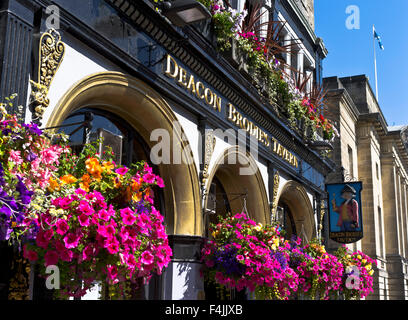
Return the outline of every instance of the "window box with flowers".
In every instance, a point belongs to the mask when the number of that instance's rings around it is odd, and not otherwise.
[[[307,78],[300,75],[293,80],[287,78],[292,78],[285,74],[285,62],[276,58],[279,54],[289,52],[293,44],[287,45],[281,45],[281,31],[285,23],[280,21],[261,22],[262,15],[259,10],[259,5],[255,5],[248,15],[248,11],[239,12],[231,7],[225,2],[221,0],[199,0],[209,9],[212,15],[212,22],[217,40],[217,50],[258,89],[259,93],[267,99],[277,112],[288,119],[293,129],[307,140],[314,140],[318,138],[317,133],[324,140],[330,141],[339,135],[332,122],[323,116],[323,108],[319,108],[323,104],[324,94],[318,85],[309,92],[305,92]],[[266,33],[263,38],[258,35]]]

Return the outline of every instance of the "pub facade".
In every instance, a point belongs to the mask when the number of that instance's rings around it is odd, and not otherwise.
[[[325,143],[318,134],[319,145],[311,141],[298,126],[293,126],[277,101],[269,98],[264,89],[253,81],[250,70],[234,58],[234,50],[219,52],[211,18],[180,27],[172,23],[158,3],[146,0],[5,0],[0,5],[0,56],[1,63],[0,100],[17,92],[16,105],[28,106],[24,109],[26,122],[34,120],[43,128],[52,128],[70,133],[72,146],[81,146],[93,135],[106,134],[121,163],[147,160],[164,180],[165,188],[158,196],[173,252],[172,262],[163,274],[144,288],[143,299],[206,299],[206,289],[200,273],[200,249],[208,233],[208,225],[217,214],[245,212],[258,223],[267,224],[275,220],[281,221],[289,238],[293,233],[307,241],[319,235],[324,221],[325,177],[335,169],[334,163],[322,154],[318,146]],[[322,40],[315,35],[313,1],[280,0],[276,1],[230,1],[233,9],[263,12],[263,19],[281,21],[280,40],[290,44],[290,50],[279,55],[288,83],[296,89],[297,83],[290,79],[291,69],[303,76],[305,88],[321,83],[322,61],[327,53]],[[8,296],[11,272],[2,272],[2,299]],[[30,285],[30,299],[45,298],[34,280]],[[10,270],[10,262],[1,258],[2,270]],[[9,254],[4,245],[1,255]]]

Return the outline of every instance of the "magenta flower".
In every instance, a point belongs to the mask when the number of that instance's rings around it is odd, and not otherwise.
[[[154,257],[149,251],[144,251],[141,256],[141,262],[146,265],[149,265],[153,263]]]
[[[124,175],[128,172],[128,168],[126,167],[122,167],[124,168],[119,168],[115,170],[116,173],[120,175]]]
[[[143,176],[143,181],[149,184],[153,184],[155,181],[156,176],[155,175],[151,173],[148,173]]]
[[[57,221],[56,226],[56,232],[60,235],[64,235],[69,229],[69,227],[66,221],[67,220],[61,219]]]
[[[47,251],[45,255],[44,254],[45,266],[53,265],[57,265],[59,257],[58,258],[58,253],[56,251],[50,250],[51,251]]]
[[[68,249],[76,248],[77,247],[79,243],[80,237],[79,235],[72,233],[68,233],[64,238],[65,247]]]
[[[92,215],[95,211],[92,206],[90,206],[89,202],[84,200],[82,200],[78,206],[78,210],[80,214],[81,213],[87,215]]]
[[[73,252],[70,250],[64,248],[63,250],[59,251],[59,258],[63,261],[67,262],[71,262],[73,258]]]
[[[90,221],[88,216],[84,214],[81,214],[78,218],[79,224],[82,226],[88,226],[90,225]]]

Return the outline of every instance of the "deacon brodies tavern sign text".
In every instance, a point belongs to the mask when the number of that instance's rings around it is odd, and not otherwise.
[[[166,63],[164,72],[166,76],[172,78],[181,86],[197,98],[205,102],[206,105],[220,113],[223,105],[223,100],[212,90],[192,74],[189,75],[185,69],[178,65],[177,61],[172,56],[167,55]],[[246,130],[246,132],[254,137],[289,164],[296,168],[299,166],[297,157],[290,152],[284,147],[273,137],[271,137],[263,130],[238,111],[235,106],[228,102],[226,105],[227,109],[228,121],[229,121],[240,128]]]

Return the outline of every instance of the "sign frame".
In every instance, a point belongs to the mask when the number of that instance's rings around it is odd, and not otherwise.
[[[347,244],[354,243],[362,239],[364,235],[363,228],[363,218],[361,200],[361,192],[363,189],[363,184],[360,180],[356,182],[349,182],[326,184],[325,188],[327,195],[327,201],[329,221],[329,238],[338,243]],[[347,205],[347,208],[342,206]]]

